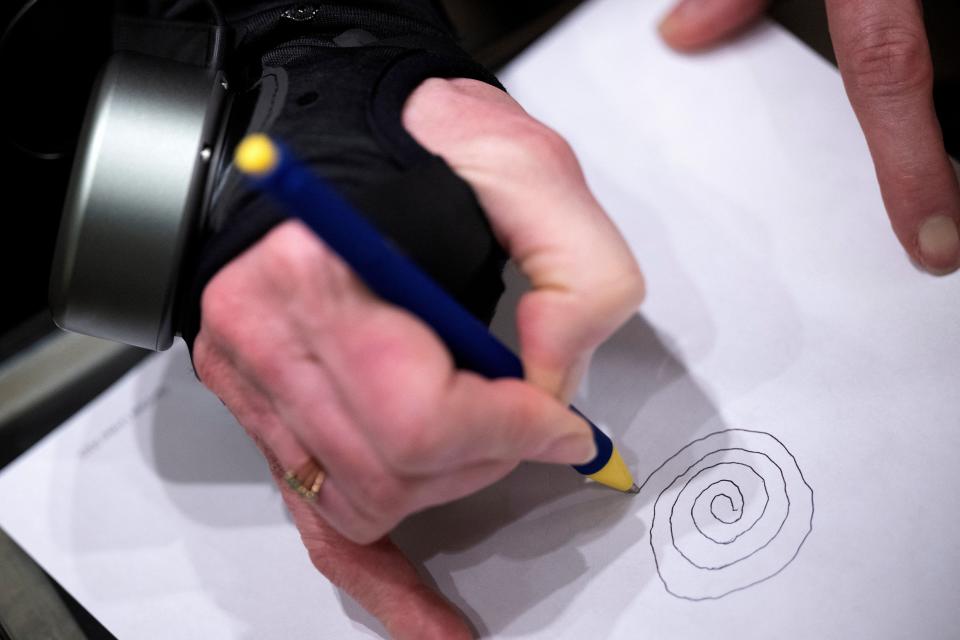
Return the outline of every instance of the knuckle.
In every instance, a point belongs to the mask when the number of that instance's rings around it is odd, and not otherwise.
[[[214,341],[221,341],[226,340],[237,317],[241,317],[240,302],[243,296],[237,296],[229,266],[211,280],[205,288],[201,297],[201,314],[202,332],[210,339]]]
[[[559,172],[566,176],[579,174],[579,165],[571,147],[561,135],[523,112],[499,112],[497,117],[486,120],[467,140],[472,154],[479,165],[496,170],[496,175],[509,175],[519,180],[536,179]]]
[[[237,296],[220,294],[218,289],[208,287],[209,295],[206,291],[202,300],[202,326],[194,350],[194,365],[198,376],[210,389],[216,389],[224,379],[243,371],[254,375],[260,381],[271,381],[275,387],[282,387],[281,382],[289,377],[289,361],[286,351],[281,348],[281,336],[268,334],[263,330],[262,317],[252,317],[233,300]]]
[[[370,522],[378,528],[383,528],[392,519],[405,500],[398,486],[387,474],[378,480],[365,482],[361,488],[365,510],[369,515]]]
[[[415,108],[419,108],[421,104],[438,105],[442,108],[450,108],[453,102],[460,98],[459,93],[449,79],[436,77],[432,77],[422,81],[412,93],[409,99],[415,106]]]
[[[217,357],[214,350],[206,339],[202,331],[197,337],[194,347],[193,358],[193,364],[197,375],[202,382],[209,387],[212,384],[218,379],[222,366]]]
[[[303,282],[309,282],[324,264],[315,247],[294,236],[292,229],[280,229],[278,234],[262,246],[263,250],[258,255],[258,268],[268,283],[283,290],[296,287]]]
[[[256,338],[258,325],[256,317],[251,315],[246,305],[247,298],[242,287],[237,286],[236,271],[232,265],[226,268],[207,285],[201,297],[201,329],[198,338],[203,337],[204,348],[200,353],[201,357],[197,359],[197,371],[201,379],[221,368],[221,364],[205,354],[209,351],[221,351],[236,354],[239,349],[246,356],[255,356],[263,349],[258,349],[259,342]]]
[[[313,299],[321,291],[326,299],[334,299],[342,297],[349,287],[349,272],[322,243],[318,242],[307,229],[297,222],[290,221],[282,224],[267,235],[252,251],[248,279],[256,282],[258,291],[264,296],[285,301]]]
[[[356,526],[342,531],[345,537],[352,542],[362,546],[373,544],[385,535],[388,531],[382,531],[379,529],[366,526]]]
[[[359,489],[362,505],[356,509],[358,526],[355,530],[358,534],[364,532],[368,542],[378,539],[387,533],[406,516],[408,512],[409,496],[402,483],[392,476],[384,475],[379,479],[374,481],[365,481]]]
[[[646,296],[646,283],[641,271],[634,263],[631,268],[625,270],[622,276],[616,279],[612,296],[616,299],[618,307],[631,308],[635,308],[641,304]]]
[[[647,288],[646,281],[638,266],[630,283],[630,294],[633,306],[638,306],[642,304],[646,298],[647,292]]]
[[[505,141],[505,145],[514,161],[523,164],[532,164],[541,168],[545,166],[549,168],[568,168],[578,166],[572,149],[566,140],[554,130],[530,118],[523,118],[509,131]]]
[[[361,545],[366,545],[374,543],[385,535],[390,529],[384,529],[375,523],[363,518],[354,518],[347,522],[336,522],[332,524],[343,536],[352,542]],[[316,566],[320,567],[315,559],[311,555],[311,558]],[[320,570],[326,574],[322,567]]]
[[[855,88],[867,96],[883,98],[908,94],[933,86],[933,69],[925,36],[920,29],[884,21],[865,22],[859,32],[853,39],[846,66]]]
[[[584,319],[590,325],[596,324],[596,318],[603,318],[616,324],[637,310],[646,296],[646,285],[642,273],[634,260],[609,270],[583,287],[582,299],[578,305],[585,313]]]
[[[410,406],[416,403],[397,403],[402,405],[390,416],[383,443],[383,452],[387,463],[393,468],[399,471],[414,471],[422,467],[430,461],[435,460],[442,452],[443,443],[442,430],[437,428],[435,421],[426,411]]]
[[[444,401],[444,379],[424,365],[414,370],[402,367],[389,375],[373,366],[367,378],[372,388],[377,390],[377,401],[365,411],[363,418],[372,441],[385,465],[394,471],[404,473],[419,470],[442,454],[447,438],[439,417],[443,413],[440,409]],[[402,352],[403,346],[393,342],[383,349],[381,353],[397,353],[390,348],[399,346]]]
[[[610,273],[605,274],[605,278],[592,284],[590,291],[596,305],[607,310],[633,309],[640,305],[646,294],[646,285],[641,271],[635,261],[631,260]]]

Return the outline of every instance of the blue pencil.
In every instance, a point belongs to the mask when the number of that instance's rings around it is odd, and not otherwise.
[[[271,196],[305,224],[348,264],[368,287],[386,301],[410,311],[431,327],[442,340],[460,365],[488,378],[524,378],[521,360],[490,333],[486,326],[467,311],[420,268],[390,245],[376,229],[318,176],[281,146],[262,134],[252,134],[242,141],[235,154],[235,166],[252,180],[255,186]],[[572,405],[570,409],[585,419],[592,429],[598,453],[595,459],[574,469],[600,483],[625,492],[637,493],[639,489],[609,437]]]

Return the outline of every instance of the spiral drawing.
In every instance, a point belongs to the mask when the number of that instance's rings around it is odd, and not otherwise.
[[[813,494],[794,457],[776,437],[764,432],[739,429],[731,429],[713,433],[690,443],[658,467],[641,486],[641,494],[652,500],[649,540],[659,576],[667,591],[677,597],[692,600],[717,599],[765,581],[779,573],[794,560],[812,529],[814,509]]]

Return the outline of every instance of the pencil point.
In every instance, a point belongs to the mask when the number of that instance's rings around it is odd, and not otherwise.
[[[635,483],[633,478],[628,468],[616,448],[614,448],[609,459],[602,469],[587,476],[595,481],[622,492],[627,492]]]
[[[631,485],[631,486],[626,492],[626,493],[631,494],[638,494],[640,491],[640,487],[638,487],[635,483]]]

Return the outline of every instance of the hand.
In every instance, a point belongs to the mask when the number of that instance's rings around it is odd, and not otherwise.
[[[865,134],[872,155],[885,205],[896,235],[911,257],[931,273],[946,274],[960,267],[960,192],[956,175],[945,150],[941,131],[933,107],[933,69],[920,3],[916,0],[826,0],[831,36],[847,92]],[[672,47],[684,51],[700,50],[738,31],[763,13],[768,0],[682,0],[660,25],[661,34]]]
[[[596,455],[589,428],[565,406],[593,350],[634,312],[643,295],[643,282],[633,256],[588,189],[573,153],[560,137],[528,116],[506,93],[471,80],[428,80],[410,96],[403,114],[406,127],[426,148],[440,155],[474,188],[499,239],[534,286],[518,303],[517,326],[528,381],[490,380],[455,369],[446,349],[426,326],[408,313],[375,299],[336,256],[299,222],[285,222],[219,272],[203,292],[201,330],[194,344],[194,363],[202,380],[221,398],[266,454],[315,566],[382,620],[393,635],[419,638],[468,636],[467,627],[440,597],[422,584],[413,568],[383,536],[408,514],[473,492],[501,478],[523,460],[581,464]],[[314,503],[305,502],[279,479],[284,470],[296,469],[312,458],[323,464],[328,475]]]

